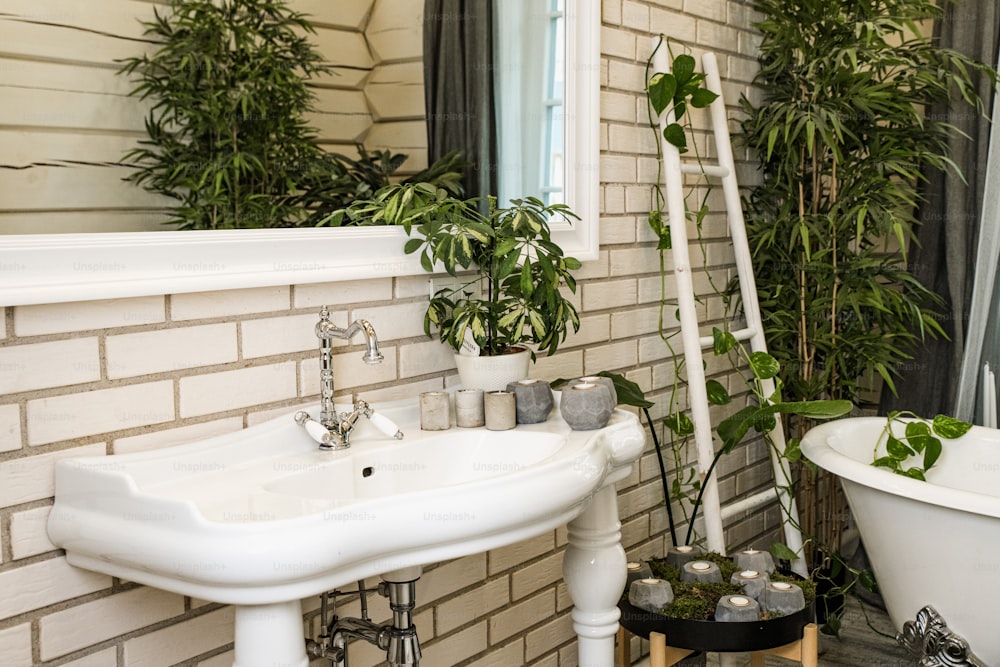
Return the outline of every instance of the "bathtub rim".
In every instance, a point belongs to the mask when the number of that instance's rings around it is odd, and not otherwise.
[[[851,417],[830,421],[812,428],[803,436],[800,446],[803,455],[818,466],[841,478],[872,489],[926,503],[1000,519],[1000,496],[991,496],[977,492],[935,485],[934,483],[912,479],[855,459],[834,449],[829,442],[831,437],[842,435],[846,429],[872,429],[873,438],[884,429],[886,417]],[[971,431],[958,440],[974,439],[985,431],[996,433],[996,430],[974,425]],[[872,439],[868,452],[875,445]]]

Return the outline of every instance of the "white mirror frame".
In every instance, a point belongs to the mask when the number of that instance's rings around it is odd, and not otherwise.
[[[401,227],[318,229],[281,229],[27,235],[0,236],[0,306],[52,303],[412,275],[424,273],[416,256],[402,253],[406,237]],[[553,239],[569,255],[588,262],[598,255],[599,179],[600,0],[577,0],[567,3],[566,144],[566,201],[581,219],[573,223],[553,222]]]

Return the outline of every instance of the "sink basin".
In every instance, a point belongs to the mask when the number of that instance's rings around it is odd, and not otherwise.
[[[401,442],[387,437],[361,419],[348,450],[322,451],[290,414],[241,431],[175,447],[133,454],[63,460],[57,464],[55,501],[48,527],[51,540],[65,550],[70,564],[205,600],[242,605],[260,605],[295,601],[370,576],[483,551],[548,531],[573,519],[600,488],[626,476],[644,446],[644,435],[634,415],[617,410],[606,428],[595,431],[574,432],[555,413],[547,422],[502,432],[460,428],[434,432],[420,431],[416,401],[378,406],[378,411],[394,421],[406,435]]]

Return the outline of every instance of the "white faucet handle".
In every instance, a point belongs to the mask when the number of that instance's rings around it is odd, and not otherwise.
[[[370,411],[367,415],[372,424],[380,431],[387,436],[392,437],[398,440],[404,437],[402,432],[392,420],[374,411]]]
[[[294,417],[296,422],[304,427],[309,436],[317,442],[324,445],[328,445],[332,439],[331,433],[319,422],[313,419],[304,411],[298,411]]]

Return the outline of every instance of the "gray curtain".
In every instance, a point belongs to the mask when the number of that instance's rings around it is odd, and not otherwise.
[[[882,411],[905,409],[929,417],[939,413],[951,414],[961,365],[973,280],[978,226],[985,180],[989,131],[989,109],[992,105],[993,93],[987,77],[980,77],[978,93],[988,107],[985,115],[973,113],[967,105],[956,104],[954,109],[932,108],[929,112],[945,118],[970,137],[955,136],[951,142],[951,156],[965,176],[966,182],[953,173],[929,172],[925,191],[926,201],[920,210],[921,225],[917,233],[918,246],[910,249],[910,260],[915,277],[944,298],[942,325],[951,340],[929,339],[917,350],[913,360],[903,365],[896,383],[898,396],[884,389],[880,406]],[[935,26],[935,35],[941,46],[959,51],[981,62],[995,66],[1000,28],[1000,13],[995,0],[959,0],[946,5],[946,16]]]
[[[497,192],[496,163],[497,146],[493,87],[493,33],[492,0],[424,0],[424,69],[429,159],[431,163],[453,149],[461,150],[465,160],[472,163],[463,180],[466,197],[484,197]]]

